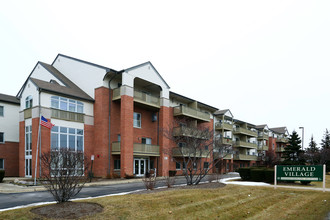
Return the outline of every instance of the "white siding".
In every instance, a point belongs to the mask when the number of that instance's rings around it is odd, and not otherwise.
[[[30,95],[32,96],[33,100],[32,107],[40,105],[39,104],[39,93],[36,86],[35,85],[31,80],[28,80],[27,85],[26,85],[24,90],[21,95],[20,104],[20,109],[21,111],[25,109],[25,99]]]
[[[50,80],[56,80],[60,85],[65,86],[65,85],[52,74],[43,67],[42,65],[38,64],[31,75],[32,78],[34,78],[48,82],[50,82]]]
[[[105,69],[100,68],[81,62],[61,56],[59,56],[54,62],[53,66],[79,87],[90,96],[94,99],[94,89],[103,86],[108,87],[107,83],[103,82],[103,79],[106,73]]]
[[[55,124],[55,126],[67,127],[69,128],[84,129],[84,123],[74,122],[67,121],[63,120],[53,119],[52,118],[51,123]]]
[[[5,143],[6,141],[15,142],[19,142],[19,106],[3,102],[0,101],[0,106],[4,106],[4,117],[0,116],[0,132],[4,132]]]

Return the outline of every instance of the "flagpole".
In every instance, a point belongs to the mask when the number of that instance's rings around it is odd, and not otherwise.
[[[36,184],[37,168],[38,156],[38,151],[39,145],[41,125],[41,113],[39,116],[39,124],[38,133],[37,146],[36,150],[35,167],[34,184],[35,186]]]

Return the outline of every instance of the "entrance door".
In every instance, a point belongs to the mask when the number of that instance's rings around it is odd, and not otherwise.
[[[134,174],[137,176],[143,176],[146,172],[148,168],[149,163],[148,162],[149,159],[140,158],[138,159],[134,159]]]
[[[32,158],[26,158],[25,161],[25,176],[28,177],[32,177]]]

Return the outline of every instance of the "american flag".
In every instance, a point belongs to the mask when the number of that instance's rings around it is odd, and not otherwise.
[[[54,126],[56,126],[54,124],[50,123],[47,119],[42,116],[41,115],[41,119],[40,123],[41,125],[50,129]]]

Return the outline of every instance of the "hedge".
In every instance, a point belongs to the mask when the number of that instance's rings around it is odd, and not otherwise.
[[[241,180],[247,181],[251,179],[251,168],[239,168],[238,170],[238,174],[239,173],[241,178],[243,179]]]
[[[263,172],[265,172],[265,182],[269,183],[273,183],[274,182],[274,178],[275,172],[274,174],[274,169],[267,169]]]
[[[263,169],[251,169],[250,174],[251,172],[251,180],[257,182],[261,182],[265,181],[265,170]]]
[[[5,177],[5,170],[0,170],[0,184],[2,182],[4,177]]]

